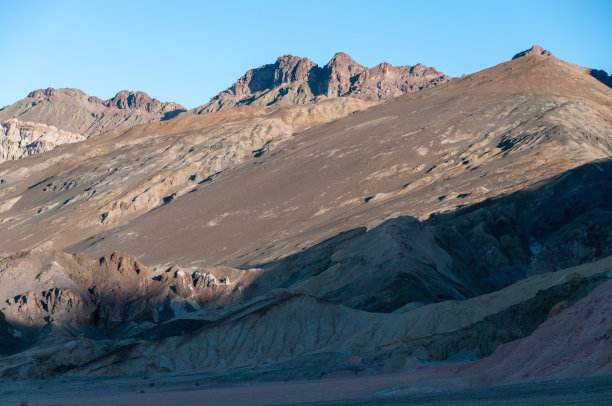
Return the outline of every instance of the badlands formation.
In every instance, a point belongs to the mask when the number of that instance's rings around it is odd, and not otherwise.
[[[537,46],[499,65],[455,80],[422,65],[395,67],[384,63],[368,70],[340,52],[322,69],[307,59],[283,55],[276,63],[252,70],[205,105],[187,112],[136,93],[101,101],[70,89],[38,91],[0,112],[14,143],[1,150],[9,160],[0,164],[0,382],[51,382],[59,388],[34,390],[27,396],[51,399],[82,384],[134,392],[140,385],[156,394],[122,402],[152,404],[170,391],[266,381],[317,380],[306,384],[278,383],[266,398],[251,397],[248,387],[197,390],[190,399],[219,396],[225,404],[253,403],[274,404],[377,395],[407,396],[414,392],[472,388],[539,381],[612,376],[612,204],[612,90],[591,71],[558,59]],[[0,395],[17,403],[22,393],[7,388]],[[19,140],[39,146],[18,156]],[[67,141],[48,141],[50,129]],[[363,391],[343,389],[358,385]]]

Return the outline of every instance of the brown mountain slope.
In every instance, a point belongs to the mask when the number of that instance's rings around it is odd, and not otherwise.
[[[588,74],[601,82],[607,86],[612,88],[612,75],[608,75],[606,71],[581,66],[572,64],[577,68]],[[529,49],[521,52],[515,55],[513,59],[531,55],[536,55],[549,56],[554,57],[550,51],[544,49],[537,45],[534,45]]]
[[[274,64],[269,64],[249,71],[229,88],[216,96],[208,103],[193,110],[197,114],[220,110],[242,105],[268,106],[276,104],[281,105],[309,103],[326,98],[341,97],[352,97],[369,101],[386,100],[408,93],[435,86],[448,81],[449,77],[435,70],[420,64],[413,66],[393,66],[387,63],[382,63],[370,69],[358,64],[346,54],[339,52],[324,67],[320,67],[308,59],[290,55],[280,56]]]
[[[122,91],[118,93],[111,99],[104,100],[88,95],[77,89],[57,89],[49,88],[33,91],[25,98],[0,110],[0,121],[15,118],[19,120],[45,124],[64,130],[89,136],[116,129],[127,129],[133,125],[170,118],[186,109],[175,103],[166,103],[150,98],[145,92],[134,92]]]
[[[352,116],[291,136],[304,128],[365,108],[365,103],[346,98],[310,105],[276,109],[241,108],[200,117],[189,116],[171,121],[134,127],[129,133],[115,132],[83,144],[62,147],[44,157],[30,157],[27,161],[6,163],[0,166],[1,195],[0,250],[12,251],[44,244],[61,249],[80,240],[76,247],[100,257],[120,246],[151,264],[214,264],[228,261],[233,265],[271,261],[357,226],[373,227],[388,218],[406,214],[421,218],[526,186],[580,164],[610,154],[611,102],[610,89],[564,62],[548,57],[529,55],[438,87],[403,97]],[[90,240],[86,239],[113,226],[119,227]],[[157,207],[139,220],[133,219]]]
[[[602,258],[612,254],[612,208],[609,203],[612,196],[611,161],[602,161],[581,166],[554,179],[542,182],[537,188],[524,190],[502,198],[489,200],[445,215],[435,216],[421,223],[410,217],[401,217],[389,220],[370,230],[358,229],[343,233],[329,240],[272,263],[260,265],[262,271],[255,284],[248,286],[243,293],[244,298],[262,296],[273,287],[308,295],[368,311],[391,312],[407,305],[414,307],[445,300],[461,300],[498,290],[528,276],[557,270]]]
[[[404,217],[389,220],[371,230],[358,229],[347,232],[281,260],[261,265],[259,269],[239,270],[225,267],[197,269],[177,268],[150,270],[129,255],[116,253],[92,262],[80,254],[73,256],[38,250],[9,256],[0,261],[0,310],[6,314],[8,321],[29,326],[41,326],[52,320],[58,324],[108,326],[140,319],[158,321],[189,310],[260,300],[272,292],[315,297],[356,309],[379,312],[405,311],[428,304],[448,300],[463,300],[498,290],[529,276],[554,271],[612,255],[612,210],[608,202],[612,196],[611,161],[587,164],[541,184],[536,188],[485,202],[419,223],[414,218]]]
[[[435,88],[408,95],[352,116],[306,131],[208,182],[195,186],[192,192],[131,222],[71,248],[99,256],[121,245],[126,251],[136,253],[146,262],[176,264],[226,263],[232,266],[253,265],[288,255],[349,229],[361,226],[374,227],[386,219],[404,214],[424,219],[432,213],[453,210],[458,207],[519,189],[594,159],[610,156],[612,149],[612,90],[566,63],[550,57],[530,56],[511,61]],[[157,233],[164,230],[162,239]]]
[[[189,115],[172,120],[133,127],[126,131],[109,132],[77,144],[62,145],[47,154],[29,157],[24,160],[6,162],[0,165],[0,250],[11,251],[44,244],[51,246],[62,247],[97,233],[114,225],[121,224],[187,193],[199,184],[205,184],[219,173],[244,161],[263,154],[279,142],[308,127],[326,122],[366,108],[371,103],[349,98],[338,98],[313,105],[266,109],[246,106],[228,111],[199,116]]]

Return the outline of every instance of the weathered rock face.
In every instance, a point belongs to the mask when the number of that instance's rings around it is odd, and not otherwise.
[[[381,360],[414,355],[427,360],[444,360],[455,357],[480,358],[491,354],[498,345],[528,336],[548,317],[555,316],[610,279],[612,214],[606,203],[610,198],[609,162],[597,162],[571,171],[534,189],[486,202],[421,223],[408,217],[389,220],[371,231],[355,230],[287,258],[255,269],[241,270],[224,267],[192,269],[173,267],[163,270],[152,270],[130,255],[117,252],[94,261],[82,254],[36,251],[13,255],[0,261],[0,311],[6,315],[6,324],[19,325],[30,339],[50,326],[66,330],[63,334],[72,337],[84,333],[86,340],[75,338],[72,342],[79,349],[77,359],[69,352],[46,359],[39,370],[0,367],[0,376],[46,376],[66,372],[81,374],[136,374],[263,364],[265,370],[283,370],[280,365],[293,367],[303,377],[314,377],[326,371],[353,370],[356,353],[363,369],[378,370]],[[104,345],[95,338],[102,333],[109,339]],[[37,361],[15,357],[28,365]],[[70,366],[55,371],[57,363]],[[571,265],[594,261],[569,270]],[[610,362],[595,355],[604,366]]]
[[[557,314],[551,314],[530,336],[499,346],[492,355],[467,367],[464,373],[480,375],[484,385],[505,383],[545,376],[549,379],[560,379],[594,375],[604,376],[612,373],[612,338],[610,317],[612,313],[612,281],[607,280],[586,296],[568,308],[561,311]]]
[[[395,67],[385,62],[370,69],[359,64],[344,53],[337,53],[323,68],[308,59],[289,55],[280,56],[275,63],[250,70],[228,89],[216,96],[207,104],[195,109],[196,113],[210,112],[242,105],[266,106],[276,104],[307,104],[324,98],[343,97],[353,97],[369,101],[385,100],[422,89],[432,87],[445,82],[451,78],[433,69],[420,64],[413,66],[401,66]]]
[[[33,91],[25,98],[0,110],[0,121],[14,118],[19,120],[43,124],[67,131],[89,136],[116,129],[125,129],[143,123],[171,118],[185,110],[182,106],[175,103],[166,103],[153,99],[143,92],[135,92],[121,91],[114,97],[108,100],[102,100],[96,97],[89,96],[80,90],[67,88],[61,89],[48,88]]]
[[[11,119],[4,122],[0,123],[0,161],[19,159],[29,155],[50,151],[58,145],[67,143],[71,143],[87,139],[83,135],[57,129],[58,128],[39,123],[23,122],[15,119]]]
[[[210,268],[198,270],[186,270],[175,267],[162,271],[155,272],[130,255],[118,251],[94,261],[80,253],[69,255],[59,252],[41,250],[9,256],[0,261],[0,308],[2,317],[0,327],[7,323],[18,325],[25,331],[37,331],[46,326],[70,327],[74,331],[82,331],[86,327],[103,329],[108,333],[131,322],[160,322],[200,308],[217,307],[241,299],[242,285],[250,283],[257,272],[236,270],[229,268]]]

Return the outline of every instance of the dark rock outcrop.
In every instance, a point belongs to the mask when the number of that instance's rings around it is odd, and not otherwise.
[[[606,71],[597,69],[589,69],[588,74],[608,86],[608,87],[612,87],[612,74],[608,75]]]

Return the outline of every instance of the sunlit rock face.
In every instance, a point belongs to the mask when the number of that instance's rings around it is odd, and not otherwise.
[[[308,59],[290,55],[283,55],[274,63],[250,70],[229,88],[212,98],[210,102],[193,110],[197,114],[226,109],[242,105],[268,106],[275,105],[308,104],[328,98],[349,97],[370,101],[382,101],[445,83],[452,78],[432,68],[419,64],[412,66],[394,66],[388,63],[382,63],[372,68],[365,67],[357,63],[347,54],[339,52],[325,66],[321,67]]]
[[[11,119],[4,122],[0,123],[0,161],[19,159],[29,155],[42,153],[51,150],[61,144],[77,142],[87,138],[83,135],[57,129],[58,128],[39,123],[23,122],[15,119]]]
[[[15,119],[54,126],[59,129],[89,136],[116,129],[126,129],[138,124],[171,118],[185,110],[182,106],[175,103],[159,101],[150,97],[144,92],[121,91],[112,98],[107,100],[102,100],[96,97],[88,95],[78,89],[63,88],[59,89],[48,88],[33,91],[25,98],[0,110],[0,120]]]

